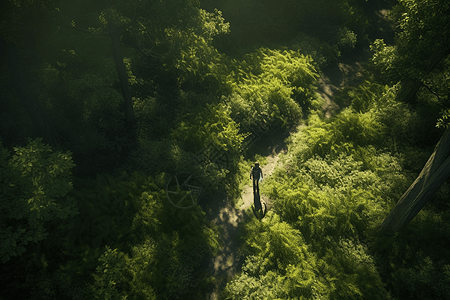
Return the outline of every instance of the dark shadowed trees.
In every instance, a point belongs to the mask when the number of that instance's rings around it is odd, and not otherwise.
[[[395,206],[383,222],[380,227],[381,232],[389,234],[399,231],[405,227],[420,211],[441,186],[450,176],[450,129],[447,129],[441,138],[419,175],[416,179],[402,196]]]
[[[41,1],[25,0],[18,1],[3,1],[0,7],[0,17],[2,21],[0,24],[0,45],[3,49],[3,58],[7,61],[7,65],[10,71],[10,76],[13,87],[16,93],[21,105],[28,115],[38,135],[43,137],[46,142],[54,146],[58,144],[56,131],[55,131],[49,116],[39,99],[38,94],[35,90],[30,79],[30,69],[41,63],[38,48],[38,40],[44,33],[48,21],[52,19],[56,10],[54,1],[50,0]]]
[[[425,103],[433,103],[444,111],[447,107],[449,94],[448,79],[449,66],[448,59],[450,52],[450,2],[443,0],[434,1],[402,0],[394,9],[392,15],[397,21],[398,29],[395,44],[391,46],[386,45],[380,40],[375,41],[372,47],[375,52],[372,60],[385,81],[391,83],[400,82],[400,89],[397,95],[397,100],[401,102],[410,102],[421,101]],[[402,196],[395,207],[381,225],[380,230],[384,233],[392,233],[400,230],[412,220],[450,175],[450,146],[449,131],[447,130],[444,134],[416,180]]]
[[[392,16],[397,22],[397,31],[395,45],[391,46],[386,45],[380,40],[375,41],[373,48],[375,52],[373,59],[374,64],[378,67],[385,80],[395,83],[401,81],[401,89],[397,99],[403,102],[410,102],[414,100],[417,93],[420,89],[425,88],[437,94],[441,94],[439,84],[431,84],[432,72],[442,72],[438,68],[450,54],[450,3],[445,0],[419,0],[408,1],[403,0],[393,9]]]
[[[58,143],[56,134],[50,118],[43,108],[31,86],[28,73],[24,63],[16,46],[13,42],[7,43],[3,40],[3,44],[7,50],[9,66],[11,79],[15,90],[22,106],[26,111],[39,135],[43,137],[45,141],[55,147]]]

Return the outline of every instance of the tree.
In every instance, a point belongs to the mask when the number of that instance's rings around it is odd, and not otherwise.
[[[445,0],[401,0],[398,5],[394,7],[392,15],[397,22],[398,27],[398,32],[396,36],[396,41],[394,46],[386,46],[382,40],[375,41],[372,47],[375,53],[372,59],[373,63],[378,67],[381,73],[386,79],[392,83],[401,82],[401,89],[398,97],[399,101],[408,102],[412,101],[420,89],[424,87],[430,90],[439,89],[439,84],[431,86],[427,83],[430,79],[430,74],[450,55],[450,3]]]
[[[433,152],[419,175],[416,179],[402,196],[398,202],[380,226],[380,231],[387,234],[391,234],[404,228],[420,211],[428,201],[445,181],[450,177],[450,129],[447,129],[436,146]]]
[[[12,43],[3,42],[2,44],[6,44],[6,48],[8,53],[10,74],[14,88],[23,107],[29,116],[39,135],[43,137],[45,141],[55,147],[58,143],[57,139],[51,120],[41,105],[32,88],[28,76],[27,71],[16,46]]]
[[[448,105],[445,100],[449,95],[446,80],[448,72],[448,59],[450,52],[450,2],[443,0],[429,0],[425,1],[413,0],[401,0],[398,5],[394,7],[393,14],[397,21],[399,30],[396,37],[395,46],[386,46],[382,40],[376,41],[371,48],[375,51],[372,61],[389,83],[401,82],[401,87],[397,95],[397,101],[404,102],[410,102],[417,97],[429,103],[431,98],[436,98],[441,108]],[[450,159],[448,160],[450,149],[449,129],[443,135],[418,177],[403,195],[379,228],[381,232],[388,234],[401,230],[412,220],[450,175]]]
[[[44,1],[40,2],[31,0],[23,0],[19,1],[6,1],[3,3],[0,15],[2,21],[0,25],[0,46],[6,50],[5,57],[8,63],[12,83],[22,106],[25,110],[30,118],[39,136],[42,136],[46,142],[55,147],[58,143],[56,133],[50,119],[41,103],[33,90],[28,71],[26,66],[26,62],[32,65],[39,63],[39,57],[37,49],[37,39],[44,31],[47,19],[50,19],[55,11],[55,7],[51,0]],[[28,60],[24,59],[24,50],[27,50]]]
[[[113,56],[116,66],[121,88],[122,94],[124,99],[125,117],[126,123],[129,130],[133,131],[134,125],[134,113],[133,104],[129,82],[128,77],[123,59],[121,48],[121,35],[120,30],[116,23],[114,19],[113,13],[114,11],[112,5],[111,0],[105,0],[106,12],[105,14],[109,32],[110,37],[112,42]]]
[[[0,146],[0,199],[0,256],[3,263],[9,261],[11,257],[22,255],[26,250],[27,243],[43,241],[48,235],[46,227],[46,223],[56,219],[65,219],[78,213],[74,199],[67,195],[72,188],[71,177],[71,171],[74,166],[70,152],[54,152],[49,145],[42,143],[42,139],[30,140],[28,146],[14,148],[14,156],[10,155],[8,150]]]

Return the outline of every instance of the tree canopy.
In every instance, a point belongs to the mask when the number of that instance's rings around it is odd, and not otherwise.
[[[0,213],[1,299],[202,299],[217,296],[221,299],[449,299],[450,263],[448,254],[449,178],[450,4],[444,0],[361,1],[357,0],[286,1],[250,0],[105,0],[101,1],[9,0],[0,3]],[[261,184],[261,197],[269,211],[262,217],[242,207],[242,192],[248,184],[248,167],[258,160],[263,167],[270,160],[272,169]],[[216,225],[231,223],[235,234]],[[218,272],[216,264],[235,273]]]

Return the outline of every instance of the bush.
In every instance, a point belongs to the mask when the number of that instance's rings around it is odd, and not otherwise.
[[[347,27],[343,27],[339,29],[338,36],[338,40],[337,44],[340,51],[345,52],[347,52],[354,49],[356,45],[357,41],[357,35]]]
[[[284,51],[261,48],[245,57],[243,61],[232,61],[232,69],[228,78],[233,93],[227,100],[231,109],[231,117],[245,126],[252,126],[259,120],[265,120],[266,126],[270,128],[280,128],[287,129],[299,123],[302,111],[299,105],[307,107],[315,96],[313,83],[317,77],[311,59],[293,51]]]

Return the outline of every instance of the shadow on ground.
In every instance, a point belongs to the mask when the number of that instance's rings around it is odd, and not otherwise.
[[[206,214],[209,221],[219,228],[220,236],[220,249],[218,255],[213,258],[208,267],[212,276],[214,276],[215,280],[213,291],[208,295],[207,299],[219,299],[219,292],[223,290],[227,282],[233,278],[239,271],[243,262],[243,258],[240,253],[239,248],[240,244],[239,237],[239,225],[244,219],[244,212],[235,208],[233,204],[225,194],[211,199],[209,203],[200,203]]]
[[[228,282],[239,272],[244,261],[240,251],[240,236],[242,228],[247,221],[255,216],[250,208],[254,203],[255,199],[253,194],[253,190],[250,179],[248,184],[244,186],[242,197],[245,203],[236,208],[234,202],[225,194],[215,196],[206,200],[202,200],[199,204],[206,213],[207,219],[213,224],[219,228],[221,245],[219,252],[211,261],[208,267],[211,275],[215,277],[215,282],[213,291],[207,297],[208,300],[213,299],[219,299],[219,294],[225,287]],[[264,178],[270,177],[274,170],[278,161],[279,153],[285,153],[287,147],[284,140],[289,136],[289,133],[272,133],[253,142],[247,150],[246,157],[253,158],[256,154],[267,157],[267,164],[261,166],[263,170]],[[270,201],[261,194],[261,201],[266,204]],[[249,165],[249,173],[252,166]]]

